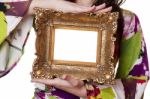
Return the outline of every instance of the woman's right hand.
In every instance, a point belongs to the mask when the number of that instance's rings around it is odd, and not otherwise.
[[[34,11],[32,10],[36,7],[46,8],[51,9],[57,11],[61,11],[65,13],[76,13],[89,12],[93,12],[97,13],[101,11],[102,10],[106,11],[104,12],[110,11],[110,8],[108,9],[104,7],[107,5],[103,4],[102,4],[98,6],[91,6],[93,7],[79,5],[75,3],[67,1],[61,0],[32,0],[31,4],[28,11],[28,15],[33,15]],[[106,10],[103,9],[105,8]]]

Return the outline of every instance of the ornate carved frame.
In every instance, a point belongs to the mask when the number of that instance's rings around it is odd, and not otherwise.
[[[118,12],[108,13],[101,14],[97,15],[90,13],[73,14],[69,13],[56,12],[51,10],[39,8],[35,8],[35,22],[34,20],[35,29],[37,34],[36,43],[36,53],[37,57],[34,62],[33,67],[32,78],[36,78],[49,79],[54,77],[59,77],[63,74],[69,74],[74,76],[82,80],[91,80],[102,84],[105,83],[112,83],[114,78],[115,69],[114,56],[113,58],[114,53],[115,43],[116,39],[114,35],[115,35],[117,28],[117,26]],[[53,59],[54,55],[54,42],[55,28],[69,29],[78,30],[83,30],[96,31],[98,32],[97,45],[97,50],[96,63],[69,61],[61,61],[55,60]]]

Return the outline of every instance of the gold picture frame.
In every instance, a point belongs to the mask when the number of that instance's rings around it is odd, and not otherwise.
[[[75,76],[78,79],[91,81],[96,82],[103,84],[112,84],[114,79],[115,71],[115,65],[116,65],[114,57],[115,44],[116,38],[115,36],[117,28],[118,12],[106,13],[102,14],[84,13],[77,14],[69,13],[65,13],[53,11],[48,9],[36,8],[35,9],[35,15],[34,28],[36,32],[37,35],[36,40],[36,53],[37,57],[35,60],[33,65],[32,78],[35,78],[50,79],[54,77],[59,77],[64,74],[67,74]],[[71,61],[63,60],[55,60],[54,57],[54,49],[55,33],[55,29],[60,29],[58,28],[63,29],[87,31],[96,31],[97,33],[97,44],[96,57],[96,61],[95,63],[89,62]]]

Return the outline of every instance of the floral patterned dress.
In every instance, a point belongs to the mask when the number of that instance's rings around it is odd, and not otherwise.
[[[138,17],[133,13],[129,11],[125,10],[122,10],[123,14],[124,22],[124,27],[121,41],[121,45],[119,59],[119,64],[116,77],[116,84],[114,85],[90,85],[92,89],[87,89],[87,99],[142,99],[145,87],[146,87],[149,77],[149,72],[147,55],[146,46],[144,39],[143,34]],[[0,3],[0,77],[1,77],[5,75],[13,69],[23,54],[24,50],[24,47],[29,34],[29,32],[32,26],[33,18],[31,17],[26,18],[25,15],[29,7],[31,0],[1,0]],[[75,96],[69,93],[68,93],[56,88],[54,88],[50,90],[44,85],[38,85],[35,89],[35,93],[33,99],[80,99],[80,97]]]

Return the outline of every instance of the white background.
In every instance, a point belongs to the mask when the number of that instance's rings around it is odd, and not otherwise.
[[[35,35],[32,31],[28,41],[25,49],[25,53],[18,64],[9,74],[4,77],[0,79],[0,99],[31,99],[32,95],[33,97],[34,88],[33,84],[30,81],[30,72],[32,67],[32,63],[35,57],[34,54],[35,50],[34,49],[34,45]],[[144,33],[145,39],[147,44],[148,52],[149,57],[150,55],[150,39],[149,41],[150,35],[149,25],[150,19],[150,15],[147,13],[149,12],[148,9],[150,9],[149,1],[147,0],[127,0],[122,6],[122,7],[130,10],[136,13],[139,17]],[[144,99],[150,99],[150,95],[148,95],[150,91],[150,82],[147,87],[145,92],[145,96]]]
[[[62,60],[73,61],[90,62],[94,62],[94,63],[96,62],[96,58],[97,42],[97,34],[99,34],[95,31],[82,31],[76,30],[60,29],[55,29],[55,41],[54,48],[55,46],[54,51],[54,60]]]

